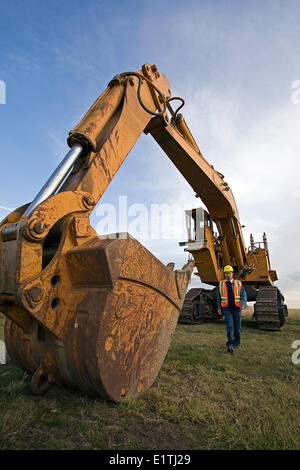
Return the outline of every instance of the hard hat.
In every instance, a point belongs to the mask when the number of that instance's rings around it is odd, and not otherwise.
[[[233,270],[232,266],[228,265],[227,264],[224,268],[224,272],[233,272]]]

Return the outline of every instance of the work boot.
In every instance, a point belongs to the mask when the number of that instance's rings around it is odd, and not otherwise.
[[[227,352],[231,353],[232,354],[233,354],[234,350],[232,346],[228,346],[227,348]]]

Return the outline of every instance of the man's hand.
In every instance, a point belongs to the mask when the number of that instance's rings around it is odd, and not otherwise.
[[[241,310],[244,310],[246,308],[243,306],[241,306]]]
[[[222,312],[219,308],[218,310],[218,315],[221,316],[222,316]]]

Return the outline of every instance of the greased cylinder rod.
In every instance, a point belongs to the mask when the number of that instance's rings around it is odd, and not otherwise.
[[[37,195],[31,203],[26,210],[23,215],[27,216],[42,202],[50,196],[54,194],[59,187],[63,181],[78,158],[83,149],[83,147],[79,144],[74,144],[62,161]]]

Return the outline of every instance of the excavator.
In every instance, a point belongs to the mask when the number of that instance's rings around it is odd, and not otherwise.
[[[182,98],[172,97],[168,78],[159,71],[156,65],[146,64],[137,72],[127,72],[116,75],[76,127],[69,132],[67,142],[70,149],[60,164],[32,201],[14,210],[0,223],[0,310],[5,316],[5,342],[9,356],[18,366],[31,374],[31,391],[41,396],[52,384],[63,385],[119,403],[137,398],[152,386],[164,362],[180,313],[195,264],[201,277],[210,284],[216,285],[222,274],[222,266],[230,261],[239,276],[251,284],[265,286],[273,291],[272,285],[277,275],[269,267],[266,249],[254,245],[248,255],[244,247],[237,210],[232,194],[222,175],[214,170],[202,156],[179,110],[185,102]],[[198,224],[195,239],[191,236],[185,248],[194,255],[180,270],[174,270],[174,263],[164,265],[140,243],[126,232],[99,236],[90,224],[90,215],[142,132],[152,135],[206,205],[210,212],[200,211],[203,217],[198,222],[191,211],[191,218]],[[212,219],[220,229],[218,240],[213,236]],[[261,302],[267,313],[272,303],[263,298]],[[175,111],[170,102],[181,101],[180,105]]]
[[[223,228],[220,220],[211,218],[209,213],[201,208],[186,211],[186,221],[188,236],[188,241],[179,243],[194,257],[198,271],[196,275],[204,282],[215,287],[211,289],[199,288],[193,288],[188,291],[178,321],[183,324],[198,324],[203,322],[220,320],[223,315],[218,315],[217,304],[217,292],[219,280],[223,277],[220,268],[226,264],[225,259],[234,265],[235,278],[242,281],[247,295],[247,301],[254,302],[254,311],[252,319],[257,321],[259,330],[280,331],[285,322],[288,315],[287,306],[284,302],[284,297],[279,289],[272,284],[278,279],[276,272],[270,268],[268,241],[264,232],[262,242],[254,242],[253,234],[250,234],[250,246],[245,252],[241,230],[237,235],[235,223],[238,219],[231,218],[229,226],[224,223]],[[217,222],[219,231],[214,234],[212,221]],[[240,257],[241,253],[245,255]]]

